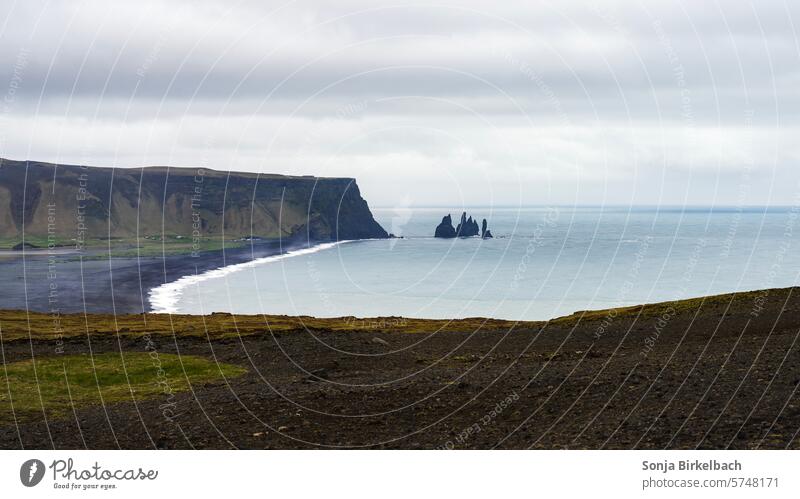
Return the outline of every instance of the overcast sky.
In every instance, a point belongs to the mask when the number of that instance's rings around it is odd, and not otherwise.
[[[356,177],[367,200],[375,206],[567,204],[788,205],[800,199],[800,3],[791,0],[574,2],[565,0],[513,2],[484,1],[382,2],[373,0],[285,1],[190,0],[82,1],[4,0],[0,5],[1,110],[0,115],[0,157],[107,166],[171,165],[281,173]]]

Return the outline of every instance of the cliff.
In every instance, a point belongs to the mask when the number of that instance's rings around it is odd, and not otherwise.
[[[44,239],[79,243],[94,240],[170,237],[183,238],[290,238],[324,241],[389,237],[387,233],[374,219],[354,180],[350,178],[320,178],[217,171],[203,168],[144,167],[140,168],[105,168],[0,159],[0,238],[6,246],[16,241],[21,242],[24,229],[26,242]]]

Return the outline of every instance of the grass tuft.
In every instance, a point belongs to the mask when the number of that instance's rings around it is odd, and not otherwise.
[[[136,352],[132,353],[108,353],[91,356],[87,355],[74,355],[51,357],[10,363],[0,368],[0,423],[10,423],[24,421],[41,416],[44,411],[48,418],[60,418],[70,415],[73,407],[77,409],[96,404],[109,404],[126,401],[142,401],[160,396],[171,397],[174,393],[188,390],[191,385],[208,383],[245,374],[246,369],[228,364],[219,364],[201,357]]]

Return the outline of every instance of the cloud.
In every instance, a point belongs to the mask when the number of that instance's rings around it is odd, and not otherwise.
[[[799,8],[784,1],[715,5],[662,2],[534,2],[525,4],[477,1],[409,6],[363,0],[274,2],[166,1],[121,2],[90,0],[17,2],[0,8],[0,76],[7,82],[18,81],[12,96],[9,82],[0,123],[0,156],[127,166],[143,164],[202,164],[225,169],[356,176],[372,202],[391,205],[411,196],[415,203],[558,202],[664,201],[702,204],[739,202],[737,177],[753,171],[751,201],[785,203],[794,199],[798,146],[791,140],[799,125],[800,48],[793,26]]]

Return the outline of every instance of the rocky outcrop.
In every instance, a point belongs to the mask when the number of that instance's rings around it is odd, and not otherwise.
[[[482,222],[481,233],[482,240],[483,239],[493,238],[491,231],[487,229],[487,220],[484,218]]]
[[[452,224],[452,219],[450,214],[446,215],[448,216],[443,217],[442,222],[436,227],[435,232],[435,238],[456,238],[456,230]]]
[[[314,241],[330,241],[389,237],[387,233],[375,220],[354,179],[230,172],[199,168],[144,167],[140,168],[105,168],[0,159],[0,238],[15,244],[21,242],[24,229],[25,240],[35,244],[55,237],[60,243],[75,244],[76,240],[130,240],[164,237],[187,239],[287,238]]]
[[[468,218],[466,212],[463,212],[457,228],[453,228],[451,215],[449,214],[443,218],[441,223],[436,228],[434,237],[441,238],[470,237],[479,236],[483,238],[492,238],[491,232],[487,228],[487,222],[484,218],[482,227],[470,216]]]
[[[477,222],[473,220],[471,216],[467,219],[466,212],[462,212],[461,221],[456,229],[457,237],[471,237],[479,235],[479,227]]]

